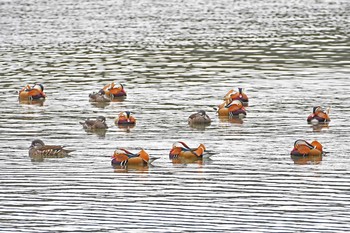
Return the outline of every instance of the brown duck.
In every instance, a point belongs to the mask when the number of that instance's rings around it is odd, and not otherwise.
[[[74,150],[65,150],[63,146],[49,145],[45,145],[43,141],[39,139],[35,139],[37,140],[33,140],[30,147],[29,148],[29,156],[31,157],[35,157],[40,156],[48,158],[55,158],[64,157],[68,156],[69,153],[73,151]]]
[[[106,118],[104,116],[100,116],[95,119],[96,120],[87,119],[83,122],[79,122],[83,127],[83,128],[88,130],[107,129],[108,127],[106,123]]]

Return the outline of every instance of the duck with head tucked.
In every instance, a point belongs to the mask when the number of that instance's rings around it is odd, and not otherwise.
[[[187,159],[199,159],[203,158],[203,155],[206,150],[205,146],[202,144],[201,144],[196,148],[191,148],[185,143],[180,141],[173,144],[172,148],[169,153],[169,158],[172,159],[176,159],[180,158]]]
[[[315,124],[322,123],[329,123],[330,121],[329,112],[330,108],[329,108],[325,111],[319,106],[315,107],[313,107],[313,113],[308,116],[307,121],[309,123]]]
[[[206,113],[204,110],[199,110],[198,112],[190,115],[188,119],[188,124],[191,125],[209,125],[211,123],[211,119],[210,118]]]
[[[83,122],[79,122],[83,127],[84,129],[89,130],[93,130],[108,129],[108,127],[106,123],[106,118],[103,116],[98,116],[97,118],[93,120],[91,119],[87,119]]]
[[[112,83],[108,84],[102,88],[99,92],[102,94],[106,95],[107,97],[111,99],[123,97],[127,97],[125,96],[127,95],[124,89],[124,86],[121,84],[118,86],[117,87],[113,81]]]
[[[136,124],[136,120],[135,118],[130,111],[127,111],[119,113],[118,117],[115,120],[115,124],[118,125],[123,125],[127,126],[134,125]]]
[[[307,141],[300,139],[299,139],[295,141],[293,150],[291,151],[291,155],[294,156],[321,156],[323,153],[323,146],[318,141],[314,141],[310,143],[307,142]]]
[[[111,102],[111,100],[105,96],[104,91],[99,91],[98,93],[94,92],[90,94],[89,95],[89,100],[90,102],[99,103],[106,103]]]
[[[141,150],[136,154],[132,153],[127,150],[123,148],[117,148],[114,152],[111,163],[114,166],[119,166],[123,167],[130,166],[146,166],[150,165],[153,161],[157,159],[158,158],[151,158],[147,152],[143,149]]]
[[[38,157],[38,156],[46,158],[59,158],[68,156],[70,152],[75,151],[73,150],[68,150],[63,147],[64,146],[50,145],[45,145],[43,141],[39,139],[35,139],[37,140],[33,140],[29,148],[29,156],[32,157]]]
[[[44,87],[42,84],[38,83],[37,83],[30,87],[30,85],[27,85],[20,90],[19,93],[19,100],[22,101],[41,101],[45,100],[46,96],[46,95],[44,92]]]
[[[242,102],[243,106],[248,106],[248,96],[243,92],[243,88],[238,88],[238,92],[237,92],[233,89],[232,89],[225,95],[224,100],[226,101],[227,99],[230,103],[231,102],[234,100],[240,100]]]
[[[225,102],[222,104],[217,107],[219,107],[217,111],[219,116],[226,116],[230,117],[235,118],[235,117],[242,118],[246,117],[246,111],[241,101],[239,100],[234,100],[230,102],[229,101]]]

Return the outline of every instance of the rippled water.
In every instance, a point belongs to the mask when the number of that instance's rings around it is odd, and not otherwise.
[[[349,113],[350,74],[349,5],[348,0],[276,1],[203,1],[196,0],[184,1],[81,1],[5,1],[0,1],[0,76],[1,80],[0,157],[0,232],[113,232],[117,231],[172,232],[233,232],[348,232],[350,202]],[[247,116],[241,123],[219,120],[213,108],[222,101],[223,95],[233,87],[243,87],[250,98]],[[115,147],[124,147],[136,153],[142,147],[157,159],[151,167],[140,169],[115,169],[109,164]],[[168,155],[171,145],[180,139],[193,147],[203,142],[212,154],[211,159],[189,164],[176,164],[169,160]],[[34,138],[39,138],[48,144],[64,145],[74,151],[71,157],[33,161],[28,157],[28,147]],[[289,154],[295,140],[301,138],[320,141],[328,153],[318,162],[292,160]],[[98,106],[89,103],[88,94],[113,81],[124,84],[128,95],[124,101]],[[43,82],[48,99],[41,105],[18,104],[17,93],[23,86],[35,82]],[[306,118],[316,105],[331,107],[331,122],[328,128],[317,128],[306,125]],[[104,114],[110,127],[105,135],[84,132],[79,122],[88,117],[95,117]],[[128,131],[114,126],[114,120],[119,111],[131,110],[138,121],[136,127]],[[187,125],[187,117],[200,109],[206,110],[213,121],[207,128],[192,128]]]

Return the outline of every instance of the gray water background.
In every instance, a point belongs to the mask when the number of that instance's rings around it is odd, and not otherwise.
[[[348,232],[350,219],[349,95],[350,41],[350,3],[346,0],[275,1],[271,0],[223,1],[175,0],[150,1],[146,0],[124,1],[43,0],[13,1],[0,0],[0,7],[0,168],[0,232],[273,232]],[[229,89],[243,87],[250,99],[247,116],[242,122],[232,122],[218,119],[213,107],[222,102],[223,96]],[[151,167],[140,169],[113,169],[109,163],[115,147],[123,147],[135,153],[143,147],[151,156],[160,158]],[[176,164],[169,160],[168,154],[172,144],[180,139],[193,147],[203,142],[212,154],[211,159],[191,164]],[[39,138],[48,144],[62,145],[75,150],[71,157],[33,161],[28,157],[28,148],[32,140]],[[295,139],[319,140],[327,153],[320,162],[294,161],[289,155]],[[92,105],[88,100],[88,94],[113,81],[124,84],[128,95],[126,100],[103,106]],[[48,97],[43,106],[18,104],[17,93],[23,86],[36,82],[43,82]],[[331,107],[331,124],[321,129],[306,124],[306,118],[316,105]],[[110,127],[105,135],[84,132],[79,122],[88,117],[95,117],[104,114]],[[206,110],[213,121],[207,128],[192,128],[187,125],[187,116],[201,109]],[[118,128],[113,122],[118,113],[126,110],[132,111],[138,121],[136,127],[128,130]]]

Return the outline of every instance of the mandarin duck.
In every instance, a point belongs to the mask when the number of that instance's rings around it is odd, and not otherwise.
[[[246,111],[244,107],[243,108],[243,103],[239,100],[234,100],[230,102],[229,101],[225,101],[224,103],[218,106],[219,107],[217,111],[218,111],[219,116],[223,116],[234,117],[244,118],[246,115]]]
[[[118,117],[115,120],[115,124],[118,125],[134,125],[136,124],[136,120],[135,117],[131,115],[131,112],[127,111],[119,113]]]
[[[28,101],[37,100],[35,101],[41,100],[41,101],[45,100],[46,96],[47,95],[43,92],[44,90],[44,86],[38,82],[31,87],[28,85],[27,85],[20,90],[19,93],[19,100],[22,101]]]
[[[131,165],[132,166],[146,166],[150,164],[155,160],[158,158],[151,158],[148,153],[144,150],[143,149],[136,154],[130,152],[125,149],[121,148],[117,148],[114,152],[111,163],[114,166],[121,166],[123,167]]]
[[[307,142],[307,141],[300,139],[299,139],[295,141],[293,150],[291,151],[291,155],[296,156],[319,156],[323,154],[323,147],[318,141],[314,141],[310,143]]]
[[[329,108],[325,111],[319,106],[315,107],[313,107],[313,113],[311,114],[307,117],[307,122],[310,123],[329,123],[330,121],[329,112],[330,108]]]
[[[79,122],[83,127],[84,129],[89,130],[107,129],[108,127],[106,123],[106,118],[103,116],[98,116],[95,120],[87,119],[83,122]]]
[[[227,100],[231,102],[231,101],[236,100],[240,100],[242,102],[243,106],[248,106],[248,96],[243,92],[243,88],[238,88],[238,92],[237,92],[232,89],[224,96],[224,100]]]
[[[204,110],[199,110],[198,112],[190,115],[188,119],[188,123],[189,125],[204,124],[209,124],[211,123],[211,119],[210,118],[206,113]]]
[[[96,102],[101,103],[108,102],[112,101],[110,99],[106,97],[103,91],[99,91],[98,93],[94,92],[90,94],[89,95],[89,101],[92,102]]]
[[[177,142],[175,143],[174,143],[171,150],[170,149],[169,158],[172,159],[182,158],[187,159],[199,159],[203,158],[203,155],[206,149],[204,145],[202,144],[201,144],[196,148],[191,148],[186,144],[183,142]]]
[[[113,81],[112,83],[108,84],[102,88],[99,92],[102,94],[106,95],[108,98],[112,99],[120,97],[125,97],[127,95],[124,89],[124,86],[121,84],[118,86],[115,85]]]
[[[63,146],[49,145],[45,145],[43,141],[39,139],[35,139],[37,140],[33,140],[29,148],[29,155],[30,157],[41,156],[47,158],[59,158],[68,156],[70,152],[74,151],[75,150],[70,150],[64,149],[64,147]]]

